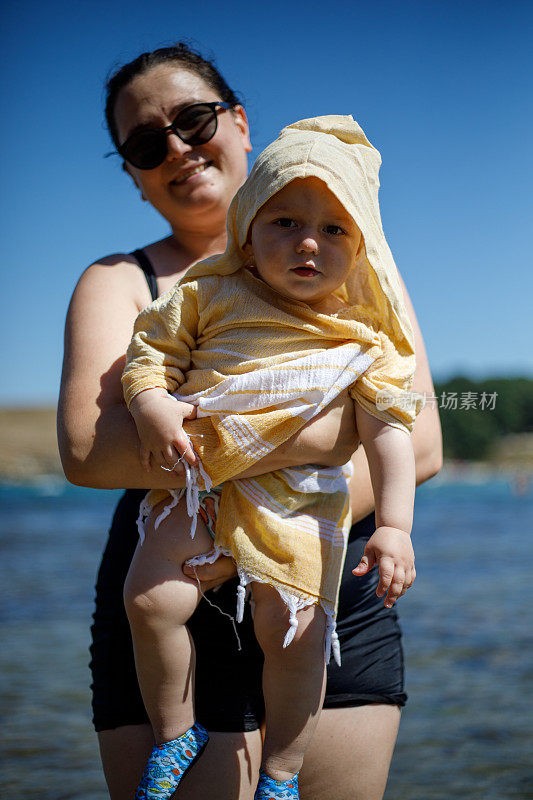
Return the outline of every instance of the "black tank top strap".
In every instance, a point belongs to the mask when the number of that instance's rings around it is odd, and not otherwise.
[[[152,300],[156,300],[158,296],[158,290],[156,276],[151,262],[145,252],[141,248],[129,253],[136,259],[145,276],[152,299]]]

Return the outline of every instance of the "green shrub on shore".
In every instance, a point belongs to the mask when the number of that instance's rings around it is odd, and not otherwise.
[[[533,380],[526,378],[488,378],[476,381],[469,378],[459,376],[435,384],[435,394],[442,423],[445,457],[472,460],[481,460],[489,457],[501,439],[511,434],[533,433]]]

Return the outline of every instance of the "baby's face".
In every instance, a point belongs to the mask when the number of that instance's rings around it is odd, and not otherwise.
[[[319,178],[310,177],[294,180],[277,193],[260,209],[253,222],[251,232],[251,248],[254,264],[260,277],[281,295],[288,299],[301,301],[313,306],[319,304],[344,283],[353,264],[361,241],[361,231],[339,201]]]

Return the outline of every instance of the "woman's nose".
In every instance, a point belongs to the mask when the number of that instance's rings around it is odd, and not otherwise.
[[[173,159],[181,157],[192,150],[192,146],[187,143],[183,142],[178,136],[171,131],[168,131],[167,136],[167,158]]]

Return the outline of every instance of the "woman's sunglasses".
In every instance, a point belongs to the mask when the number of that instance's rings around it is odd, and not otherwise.
[[[145,129],[132,134],[124,143],[117,148],[117,152],[134,167],[143,170],[153,169],[159,166],[165,161],[168,151],[167,135],[170,130],[184,142],[192,146],[205,144],[213,138],[217,130],[218,122],[217,109],[221,108],[226,110],[234,107],[229,103],[216,101],[193,104],[182,109],[177,115],[171,124],[163,128],[155,129]]]

